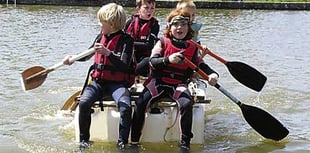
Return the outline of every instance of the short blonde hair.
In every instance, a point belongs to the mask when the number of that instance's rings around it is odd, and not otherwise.
[[[195,3],[191,0],[180,0],[177,4],[176,9],[192,8],[196,9],[196,7]]]
[[[104,22],[110,24],[114,27],[115,30],[119,30],[124,28],[126,21],[126,13],[123,7],[115,3],[110,3],[101,7],[97,13],[97,18],[101,21],[99,22]]]

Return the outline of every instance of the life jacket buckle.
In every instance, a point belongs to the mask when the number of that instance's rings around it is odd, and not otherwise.
[[[95,69],[100,70],[100,71],[104,70],[105,65],[103,64],[95,64]]]

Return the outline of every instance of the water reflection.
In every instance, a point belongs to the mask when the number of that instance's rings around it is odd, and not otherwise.
[[[262,142],[262,143],[254,145],[247,146],[242,148],[237,149],[235,153],[246,153],[257,152],[255,151],[260,150],[260,153],[269,153],[274,151],[283,149],[285,148],[285,144],[284,143],[268,142]]]
[[[208,56],[204,60],[220,73],[220,80],[223,85],[244,103],[260,107],[269,112],[282,122],[290,131],[289,137],[278,143],[266,141],[251,128],[244,120],[239,108],[211,86],[207,89],[213,102],[206,106],[205,144],[201,146],[192,146],[191,152],[206,152],[219,153],[244,152],[259,153],[263,151],[268,152],[306,152],[310,147],[309,133],[310,128],[304,125],[310,125],[309,114],[310,85],[309,81],[310,45],[309,41],[310,11],[275,11],[253,10],[222,10],[202,9],[198,10],[197,21],[204,24],[200,34],[202,43],[207,46],[214,52],[227,60],[244,62],[254,67],[266,75],[268,79],[263,91],[259,94],[245,87],[232,78],[225,66]],[[71,122],[72,118],[55,115],[67,98],[80,89],[83,84],[86,72],[91,62],[77,63],[69,67],[64,67],[50,74],[44,84],[37,89],[27,92],[23,92],[20,85],[20,72],[29,67],[36,65],[47,67],[59,62],[67,54],[74,54],[86,50],[92,42],[99,29],[95,15],[98,7],[42,6],[17,6],[16,8],[6,7],[0,8],[0,60],[1,68],[0,79],[0,110],[1,114],[0,143],[9,145],[1,150],[13,152],[77,152],[77,144],[74,139],[74,128]],[[179,152],[176,142],[165,144],[155,144],[143,143],[140,152]],[[114,143],[102,143],[98,142],[87,152],[117,152],[116,148]],[[166,27],[165,18],[170,9],[157,9],[156,14],[160,22],[162,30]],[[126,8],[130,14],[134,8]]]

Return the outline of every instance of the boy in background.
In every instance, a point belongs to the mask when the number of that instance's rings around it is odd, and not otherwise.
[[[176,9],[178,10],[182,10],[187,12],[191,14],[191,27],[194,32],[194,35],[192,39],[197,42],[200,43],[199,36],[198,37],[199,33],[200,28],[201,30],[202,24],[196,23],[195,23],[194,19],[195,20],[196,11],[196,7],[195,3],[191,0],[180,0],[177,4]]]
[[[137,61],[136,76],[140,76],[147,77],[149,74],[149,58],[151,54],[151,51],[158,39],[157,37],[159,32],[160,27],[157,20],[154,16],[155,8],[155,0],[136,0],[136,14],[132,15],[131,19],[127,21],[125,28],[125,31],[129,34],[134,38],[134,48],[135,56]]]

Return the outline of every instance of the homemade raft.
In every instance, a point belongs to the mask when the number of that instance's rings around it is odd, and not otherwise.
[[[142,133],[141,142],[147,142],[162,143],[168,141],[180,141],[180,130],[179,121],[180,117],[177,105],[171,98],[165,97],[160,100],[161,102],[156,106],[161,111],[154,113],[148,111],[146,114],[146,118],[144,126]],[[118,139],[118,131],[119,121],[120,115],[116,106],[113,100],[109,97],[104,97],[102,101],[99,101],[94,104],[93,109],[90,132],[90,141],[116,142]],[[194,136],[191,142],[193,144],[203,144],[205,139],[204,138],[205,116],[205,105],[211,102],[206,96],[206,92],[207,84],[204,80],[198,80],[189,83],[189,87],[192,96],[195,102],[193,109],[193,126],[192,130],[194,134]],[[134,107],[134,102],[138,97],[139,93],[144,89],[142,83],[136,83],[131,89],[131,96]],[[77,106],[74,117],[75,133],[76,141],[79,141],[79,126],[78,122],[79,110]],[[75,98],[77,104],[79,100],[79,97]]]

